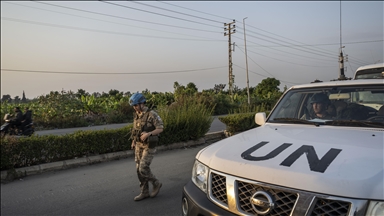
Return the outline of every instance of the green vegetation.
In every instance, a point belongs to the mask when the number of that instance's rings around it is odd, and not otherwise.
[[[157,111],[163,120],[165,129],[161,135],[159,145],[165,145],[177,142],[199,139],[207,133],[213,120],[213,115],[230,114],[226,117],[219,117],[221,121],[227,125],[227,131],[235,133],[256,127],[254,120],[255,113],[261,111],[269,111],[274,105],[282,93],[277,88],[280,82],[272,77],[264,80],[255,88],[250,88],[251,96],[251,104],[248,104],[246,89],[241,90],[236,87],[232,98],[224,89],[225,85],[215,85],[215,88],[199,92],[196,86],[192,82],[185,86],[175,82],[173,93],[159,93],[146,90],[142,91],[147,99],[147,106]],[[45,96],[41,96],[32,100],[23,99],[16,102],[9,100],[9,97],[1,102],[1,116],[12,112],[14,107],[18,106],[22,109],[28,106],[33,112],[33,120],[37,129],[63,128],[115,123],[127,123],[132,121],[134,109],[129,105],[130,92],[124,93],[114,90],[102,94],[96,93],[90,94],[80,88],[77,93],[69,92],[51,92]],[[131,125],[120,129],[95,131],[79,131],[75,133],[61,136],[40,136],[34,135],[30,137],[17,138],[6,136],[1,139],[1,170],[11,169],[74,158],[119,151],[130,150],[130,131]],[[1,119],[1,125],[5,121]]]
[[[6,136],[1,139],[1,170],[5,170],[51,162],[75,158],[120,151],[130,150],[132,140],[130,138],[132,125],[127,125],[126,127],[119,129],[92,131],[78,131],[74,133],[60,136],[56,135],[36,136],[16,138],[12,136]],[[178,142],[197,139],[202,137],[208,132],[213,119],[212,114],[212,108],[208,108],[199,101],[186,96],[171,108],[164,106],[159,108],[158,111],[164,122],[164,131],[160,136],[159,145],[166,145]]]
[[[3,95],[1,105],[0,116],[1,114],[0,123],[4,123],[3,117],[7,113],[12,113],[14,107],[19,106],[20,108],[29,107],[33,112],[33,120],[37,130],[57,128],[65,128],[116,123],[126,123],[132,121],[133,108],[129,104],[128,100],[132,94],[129,92],[124,93],[117,90],[111,90],[107,93],[95,93],[91,94],[80,88],[77,93],[71,91],[51,92],[43,97],[43,95],[31,100],[26,99],[24,95],[21,101],[17,96],[13,101],[9,95]],[[231,113],[239,113],[238,110],[242,110],[246,107],[253,108],[258,106],[262,110],[270,110],[274,105],[282,93],[278,88],[280,82],[274,78],[267,78],[255,87],[250,87],[250,94],[251,104],[247,104],[247,88],[241,89],[235,86],[233,97],[230,97],[229,92],[224,90],[226,84],[220,84],[211,89],[199,91],[194,83],[188,83],[185,87],[177,82],[174,83],[174,92],[167,92],[163,93],[151,92],[147,89],[142,91],[147,99],[147,105],[151,108],[156,108],[170,106],[180,102],[185,97],[189,97],[201,102],[208,108],[213,108],[213,115],[219,115]]]

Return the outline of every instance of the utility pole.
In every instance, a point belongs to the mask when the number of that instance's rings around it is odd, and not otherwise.
[[[246,80],[247,84],[247,90],[248,104],[250,104],[250,99],[249,84],[248,66],[247,55],[246,37],[245,26],[245,19],[247,19],[247,18],[246,16],[243,20],[244,37],[245,50],[246,66],[246,76],[247,82]]]
[[[229,51],[228,49],[229,55],[229,90],[231,98],[233,99],[233,88],[234,78],[232,64],[232,51],[231,34],[232,34],[236,32],[234,23],[235,23],[235,20],[232,21],[234,22],[229,23],[224,23],[224,26],[228,26],[228,28],[224,28],[224,30],[227,32],[224,32],[224,36],[228,36],[229,37],[228,41]]]
[[[342,19],[341,14],[341,0],[340,1],[340,43],[339,60],[339,76],[338,80],[346,80],[345,74],[344,71],[344,58],[342,50],[343,47],[344,49],[344,46],[342,46],[342,27],[341,29],[342,24],[341,17]]]

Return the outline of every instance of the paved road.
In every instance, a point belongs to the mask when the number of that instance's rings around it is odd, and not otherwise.
[[[193,162],[195,156],[199,150],[207,146],[206,144],[194,148],[170,150],[158,152],[155,157],[151,166],[154,173],[162,182],[163,186],[158,196],[154,198],[149,198],[139,202],[132,201],[135,195],[139,194],[139,183],[137,179],[135,167],[134,158],[132,157],[125,159],[96,164],[65,170],[45,173],[38,175],[34,175],[5,184],[1,184],[1,216],[16,215],[165,215],[169,216],[181,214],[181,195],[184,184],[190,179]]]
[[[70,128],[66,129],[56,129],[52,130],[36,131],[35,133],[38,135],[61,135],[65,134],[72,133],[79,130],[96,130],[111,129],[115,129],[123,127],[129,124],[130,123],[120,123],[122,124],[117,124],[103,125],[87,127]],[[209,132],[214,132],[221,131],[225,130],[226,126],[218,119],[218,116],[214,116],[214,119],[211,125]]]

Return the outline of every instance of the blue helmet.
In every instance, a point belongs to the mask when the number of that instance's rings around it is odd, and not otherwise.
[[[130,97],[129,102],[131,106],[133,106],[141,103],[145,103],[146,101],[146,100],[143,94],[139,93],[135,93]]]
[[[327,95],[323,93],[318,93],[314,95],[311,99],[311,104],[316,103],[320,103],[329,104],[330,102],[330,101]]]

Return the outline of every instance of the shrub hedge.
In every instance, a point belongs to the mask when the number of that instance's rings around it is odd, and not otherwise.
[[[5,170],[46,163],[81,157],[127,150],[131,149],[131,144],[132,140],[130,139],[132,126],[131,124],[119,129],[92,131],[78,131],[72,134],[60,135],[50,135],[42,136],[34,135],[30,137],[26,137],[16,138],[12,136],[6,136],[1,139],[1,170]],[[160,137],[159,145],[165,145],[183,141],[198,139],[202,137],[208,132],[213,119],[212,115],[213,109],[207,109],[207,107],[192,100],[185,100],[185,102],[170,109],[164,108],[160,108],[158,112],[164,123],[164,130]]]
[[[255,123],[255,112],[249,112],[247,113],[232,114],[225,116],[221,116],[220,115],[219,120],[226,125],[226,131],[230,134],[232,134],[241,132],[260,126]],[[266,112],[267,117],[269,114],[269,112]]]

